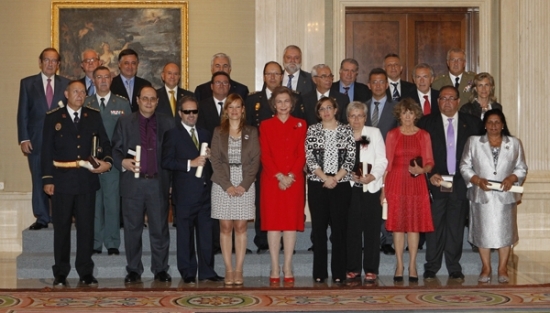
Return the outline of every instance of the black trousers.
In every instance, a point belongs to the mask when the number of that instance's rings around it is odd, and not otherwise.
[[[380,246],[379,226],[382,219],[382,207],[380,203],[380,198],[381,190],[375,193],[363,192],[362,187],[352,187],[351,203],[348,214],[347,231],[347,272],[361,273],[361,268],[366,273],[374,273],[378,274],[380,259],[379,244]]]
[[[72,195],[64,194],[57,189],[52,197],[54,236],[54,253],[55,265],[52,267],[54,276],[62,275],[67,276],[71,268],[70,262],[71,246],[71,235],[72,219],[74,214],[75,219],[76,233],[77,238],[75,267],[80,277],[93,274],[94,264],[92,259],[94,235],[95,197],[95,192],[86,194]]]
[[[323,183],[308,180],[308,202],[311,215],[313,240],[315,244],[313,264],[313,279],[319,278],[324,279],[328,277],[327,266],[327,259],[328,255],[327,244],[327,229],[330,221],[331,230],[332,252],[331,265],[332,279],[346,280],[346,229],[348,218],[348,213],[351,197],[351,187],[349,182],[338,183],[334,189],[323,188]]]

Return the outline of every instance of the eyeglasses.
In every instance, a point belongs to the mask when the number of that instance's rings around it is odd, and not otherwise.
[[[328,74],[330,75],[316,75],[313,77],[324,79],[330,78],[331,79],[335,76],[332,74]]]
[[[363,114],[359,115],[348,115],[348,119],[361,119],[365,118],[365,115],[361,115]]]
[[[272,76],[279,77],[283,74],[281,73],[264,73],[265,76]]]
[[[452,59],[449,59],[449,62],[454,63],[461,63],[465,62],[465,60],[460,58],[456,58]]]
[[[56,59],[49,59],[45,58],[41,60],[43,61],[41,62],[46,63],[56,64],[60,61]]]
[[[328,107],[323,107],[319,108],[320,113],[321,112],[326,111],[330,111],[334,110],[334,107],[330,106],[326,106]]]
[[[437,99],[442,102],[453,101],[457,100],[458,98],[453,97],[443,98],[442,99],[441,97]]]
[[[97,61],[99,60],[96,58],[88,58],[90,59],[86,59],[82,60],[82,63],[92,64]]]
[[[181,112],[187,115],[193,114],[197,115],[199,111],[198,109],[192,110],[184,110],[180,109],[180,113]]]
[[[142,102],[147,103],[153,103],[157,102],[158,98],[156,97],[149,97],[151,98],[145,97],[141,97],[139,98]]]
[[[228,86],[229,84],[229,82],[225,82],[218,81],[214,82],[214,85],[219,86]]]

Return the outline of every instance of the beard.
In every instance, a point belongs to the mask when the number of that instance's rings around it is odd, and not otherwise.
[[[301,64],[297,63],[283,63],[285,70],[290,74],[292,74],[296,72],[301,69]]]

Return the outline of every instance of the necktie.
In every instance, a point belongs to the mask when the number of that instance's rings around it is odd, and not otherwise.
[[[291,89],[292,91],[292,78],[295,77],[291,74],[287,76],[289,77],[289,79],[287,84],[287,88]]]
[[[74,125],[78,127],[78,124],[80,120],[78,114],[78,112],[74,112],[74,116],[73,123],[76,124]]]
[[[447,130],[447,136],[446,140],[447,148],[447,166],[448,172],[451,176],[455,173],[456,167],[456,155],[455,138],[454,129],[452,121],[453,121],[453,118],[448,118],[449,124]]]
[[[223,110],[223,102],[219,102],[217,103],[220,107],[219,112],[219,116],[221,117]]]
[[[423,114],[426,115],[430,114],[431,112],[431,105],[427,95],[423,95],[424,99],[425,99],[423,107]]]
[[[169,91],[170,95],[170,99],[169,99],[172,112],[175,117],[176,114],[176,100],[174,96],[175,91],[173,90],[171,90]]]
[[[344,91],[345,91],[344,94],[347,95],[348,95],[348,90],[349,92],[350,87],[343,87]]]
[[[455,79],[455,86],[454,84],[455,88],[459,89],[457,88],[459,88],[460,79],[461,78],[457,77]]]
[[[95,87],[92,82],[91,84],[90,82],[90,86],[89,86],[87,91],[87,95],[94,95],[95,93]]]
[[[51,83],[51,78],[48,78],[47,80],[46,93],[46,98],[48,106],[48,110],[49,108],[50,110],[53,99],[53,89]]]
[[[391,83],[392,87],[393,85],[393,90],[392,99],[394,100],[398,100],[400,99],[400,95],[398,89],[397,90],[398,83]]]
[[[101,110],[104,110],[106,106],[105,102],[105,98],[102,98],[100,99],[101,103],[100,101],[100,106]]]
[[[376,128],[379,122],[379,106],[380,102],[374,102],[375,107],[373,111],[372,118],[372,126]]]
[[[132,102],[132,94],[130,86],[130,81],[128,80],[126,80],[126,90],[129,97],[130,102]]]
[[[191,133],[191,138],[197,149],[199,149],[199,143],[195,134],[195,129],[193,128],[192,127],[190,131]]]

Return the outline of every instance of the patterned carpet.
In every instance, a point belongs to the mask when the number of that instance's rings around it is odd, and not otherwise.
[[[357,311],[370,310],[374,311],[461,312],[488,312],[492,311],[521,312],[550,312],[550,285],[528,286],[452,288],[431,289],[425,288],[368,288],[352,289],[348,288],[334,289],[271,289],[267,288],[259,289],[188,290],[184,291],[175,289],[161,291],[157,290],[143,291],[102,289],[98,290],[83,289],[62,291],[48,288],[41,290],[0,290],[0,312],[12,312],[16,313],[31,312],[176,312],[281,312],[305,311],[314,312]]]

